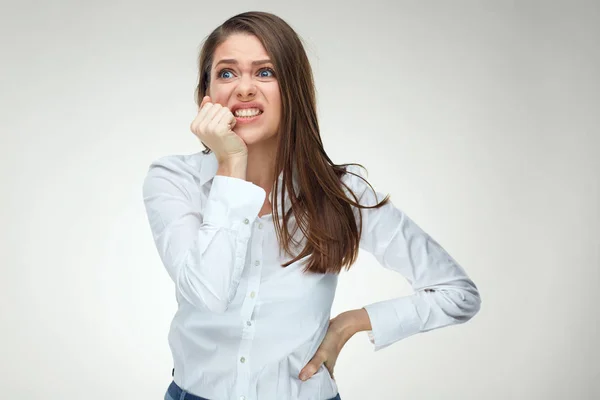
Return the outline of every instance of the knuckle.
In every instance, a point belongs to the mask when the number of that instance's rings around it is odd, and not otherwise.
[[[217,120],[216,122],[213,118],[208,124],[207,128],[213,133],[217,131],[217,126],[218,128]]]

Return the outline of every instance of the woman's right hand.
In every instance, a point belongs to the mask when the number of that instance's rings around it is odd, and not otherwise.
[[[197,115],[191,124],[190,128],[193,133],[214,152],[220,164],[234,158],[247,157],[248,153],[247,147],[243,139],[232,130],[236,123],[235,117],[229,109],[217,103],[212,103],[210,96],[204,96]]]

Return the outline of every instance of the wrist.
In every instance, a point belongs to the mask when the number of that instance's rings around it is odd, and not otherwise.
[[[218,167],[216,175],[221,175],[233,177],[246,180],[247,176],[247,157],[231,157],[223,160],[219,160]]]
[[[358,332],[363,331],[371,330],[371,323],[366,309],[361,308],[344,312],[335,317],[335,319],[338,331],[342,336],[348,339]]]

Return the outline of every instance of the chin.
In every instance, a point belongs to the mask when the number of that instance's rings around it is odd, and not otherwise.
[[[234,130],[235,133],[242,138],[247,145],[253,145],[267,141],[270,139],[274,139],[276,135],[274,134],[266,134],[254,131],[253,129],[247,129],[243,128],[238,131]]]

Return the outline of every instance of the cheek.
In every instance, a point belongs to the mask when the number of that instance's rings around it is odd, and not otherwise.
[[[213,103],[218,103],[222,105],[226,105],[227,104],[228,94],[227,90],[222,89],[224,88],[218,87],[211,87],[209,91],[211,99]]]
[[[225,106],[227,105],[227,97],[221,93],[217,92],[215,92],[211,97],[213,103],[217,103],[222,105]]]
[[[273,106],[272,108],[275,114],[279,117],[280,117],[281,113],[281,98],[278,87],[274,87],[269,94],[270,101]]]

